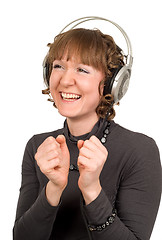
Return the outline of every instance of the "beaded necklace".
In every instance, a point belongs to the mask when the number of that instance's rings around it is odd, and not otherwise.
[[[100,139],[101,143],[104,144],[106,143],[108,134],[109,134],[110,123],[108,120],[106,128],[104,129],[102,137]],[[73,165],[75,164],[70,164],[69,171],[79,171],[79,170],[78,166]]]

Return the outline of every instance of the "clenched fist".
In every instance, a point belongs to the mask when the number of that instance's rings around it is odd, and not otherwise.
[[[81,140],[78,141],[79,155],[78,159],[78,163],[80,175],[78,182],[79,187],[82,192],[86,204],[88,204],[96,198],[99,194],[101,190],[101,187],[99,177],[104,165],[108,155],[108,151],[107,150],[96,136],[91,136],[90,139],[85,141]]]
[[[55,186],[63,190],[66,186],[67,185],[69,169],[70,161],[70,156],[68,148],[66,144],[66,140],[64,136],[63,135],[59,135],[55,140],[55,138],[51,136],[46,139],[39,147],[36,154],[35,153],[35,158],[40,169]]]

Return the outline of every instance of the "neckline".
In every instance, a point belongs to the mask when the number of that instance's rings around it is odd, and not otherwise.
[[[94,135],[100,139],[101,140],[105,133],[105,129],[110,127],[110,121],[105,120],[107,119],[100,118],[96,123],[90,132],[79,136],[74,136],[70,133],[66,119],[64,123],[64,127],[63,134],[65,135],[66,139],[70,141],[70,142],[77,143],[78,140],[84,140],[84,142],[87,138],[88,139],[93,135]]]
[[[94,135],[99,138],[102,144],[104,145],[106,143],[108,135],[110,131],[110,127],[111,123],[105,119],[101,119],[101,117],[94,126],[91,132],[85,134],[77,137],[72,135],[71,134],[68,127],[67,121],[65,119],[64,126],[64,130],[63,134],[64,134],[67,140],[73,143],[77,144],[78,140],[80,140],[80,139],[85,141],[85,140],[90,138],[93,134]],[[78,166],[73,164],[70,164],[69,171],[77,171],[78,173],[79,169]]]

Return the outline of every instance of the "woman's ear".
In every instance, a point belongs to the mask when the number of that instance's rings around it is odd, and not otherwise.
[[[99,84],[98,90],[101,97],[102,96],[103,96],[104,89],[105,83],[105,78],[102,80],[101,81]]]

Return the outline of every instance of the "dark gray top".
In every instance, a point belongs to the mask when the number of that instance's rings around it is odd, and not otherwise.
[[[85,206],[83,198],[77,184],[79,175],[79,171],[70,171],[68,184],[62,195],[60,204],[56,207],[52,207],[48,202],[45,195],[45,188],[48,181],[47,177],[41,172],[34,158],[34,156],[39,146],[48,136],[57,137],[60,133],[65,135],[71,158],[71,164],[76,165],[78,156],[77,139],[70,135],[66,122],[63,128],[53,132],[45,133],[33,136],[27,144],[24,155],[22,166],[22,181],[17,209],[16,218],[13,232],[14,240],[86,240],[90,239],[97,240],[138,240],[149,240],[157,213],[159,205],[161,193],[161,167],[159,153],[158,149],[154,140],[142,134],[130,131],[111,121],[110,130],[105,146],[109,152],[108,157],[100,176],[102,190],[98,197],[90,205]],[[90,232],[87,227],[89,225],[101,225],[106,222],[108,216],[111,216],[114,206],[118,212],[114,222],[103,230]],[[94,127],[91,133],[79,137],[82,139],[89,139],[90,135],[95,135],[100,138],[103,134],[105,128],[105,124],[101,119]]]

